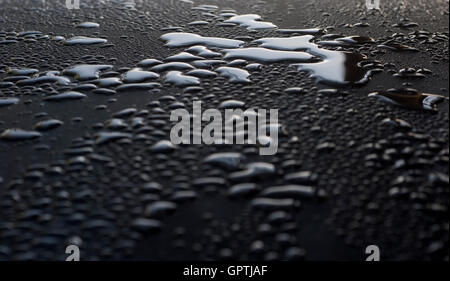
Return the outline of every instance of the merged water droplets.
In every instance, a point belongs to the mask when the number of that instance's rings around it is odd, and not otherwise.
[[[408,88],[404,89],[390,89],[386,91],[380,92],[376,92],[369,94],[369,97],[377,98],[382,101],[388,103],[407,108],[421,110],[438,111],[438,104],[449,98],[440,95],[421,93],[414,89]]]
[[[0,98],[0,108],[3,107],[10,106],[16,104],[18,104],[20,100],[17,98]]]
[[[62,41],[63,44],[66,45],[70,46],[79,45],[90,45],[106,43],[108,41],[107,40],[102,38],[98,38],[82,36],[76,36]]]
[[[80,65],[77,65],[64,70],[63,74],[67,75],[72,76],[77,80],[82,81],[87,80],[98,79],[101,71],[108,70],[112,68],[114,66],[110,65],[95,65],[84,64]]]
[[[40,133],[36,131],[30,131],[17,128],[12,128],[14,129],[8,129],[4,131],[0,134],[0,138],[1,140],[10,141],[20,141],[33,139],[41,137],[41,133]]]
[[[240,68],[228,67],[220,67],[216,69],[216,71],[221,74],[220,75],[228,78],[231,83],[248,83],[252,82],[247,78],[251,75],[245,70],[239,69]]]
[[[196,34],[190,33],[169,33],[161,36],[161,39],[167,42],[165,46],[172,47],[186,47],[195,45],[200,44],[204,44],[209,47],[228,48],[237,48],[243,45],[244,41],[223,38],[213,37],[204,37]]]
[[[301,52],[286,51],[272,50],[264,48],[243,48],[239,49],[224,49],[225,54],[224,59],[244,59],[264,63],[289,62],[307,62],[313,60],[314,56],[307,53]]]
[[[233,16],[230,18],[224,21],[224,23],[233,23],[238,24],[243,27],[245,27],[249,30],[267,29],[271,29],[276,28],[278,27],[272,23],[260,21],[261,20],[261,16],[254,14],[247,14],[245,15],[239,15]]]
[[[180,87],[195,86],[200,84],[200,82],[199,78],[193,76],[183,75],[182,72],[178,71],[169,71],[165,76],[165,81],[173,84]]]

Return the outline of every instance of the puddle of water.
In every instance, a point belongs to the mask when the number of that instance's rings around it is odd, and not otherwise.
[[[321,48],[316,44],[311,42],[314,37],[311,35],[298,36],[285,38],[263,38],[254,41],[262,47],[279,50],[288,50],[290,51],[303,50],[309,54],[322,59],[322,61],[313,63],[292,64],[300,71],[306,71],[311,73],[311,77],[317,79],[318,82],[335,85],[344,85],[352,83],[357,84],[366,83],[370,78],[372,72],[369,68],[364,66],[363,62],[367,60],[367,57],[361,54],[346,52],[329,50]],[[370,40],[366,38],[352,39],[347,39],[355,37],[344,37],[348,38],[342,42],[354,40],[356,42],[369,42]],[[292,52],[296,54],[300,52]]]

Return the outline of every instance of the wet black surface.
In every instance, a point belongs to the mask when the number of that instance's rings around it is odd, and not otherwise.
[[[448,97],[448,1],[382,1],[381,12],[367,11],[363,1],[226,1],[195,1],[194,5],[180,1],[81,1],[81,10],[67,10],[63,1],[0,1],[0,167],[0,260],[65,260],[65,247],[70,244],[80,245],[82,260],[146,259],[153,260],[281,260],[364,260],[366,246],[373,244],[380,246],[382,260],[448,260],[449,202],[448,152],[448,100],[443,100],[436,112],[420,109],[423,101],[415,96],[407,107],[382,102],[367,95],[393,88],[415,88],[418,92]],[[169,32],[188,32],[204,36],[242,40],[251,48],[259,45],[249,42],[260,38],[299,36],[280,32],[275,29],[249,30],[243,26],[222,26],[223,19],[210,16],[232,8],[237,15],[255,14],[283,29],[321,28],[312,41],[330,41],[356,35],[373,38],[324,48],[366,56],[367,69],[378,69],[364,85],[333,86],[320,84],[287,62],[268,63],[248,69],[250,83],[232,83],[225,77],[201,78],[198,90],[177,87],[161,78],[149,79],[144,90],[118,90],[116,85],[104,90],[79,89],[80,83],[68,75],[69,83],[51,77],[39,85],[26,85],[24,79],[50,71],[62,71],[78,64],[113,65],[112,69],[98,73],[103,77],[119,77],[147,57],[162,60],[187,49],[166,47],[160,37]],[[195,100],[202,100],[204,108],[217,108],[225,100],[243,101],[246,108],[278,109],[283,131],[280,135],[278,153],[273,156],[259,156],[257,145],[183,145],[174,147],[165,143],[174,124],[169,118],[172,109],[184,107],[190,111]],[[278,194],[279,206],[271,207],[258,201],[270,187],[289,185],[308,185],[314,194]],[[205,157],[218,152],[236,152],[240,161],[230,166],[204,162]],[[107,39],[104,44],[66,46],[57,37],[87,36]],[[8,129],[32,130],[29,140],[19,140]],[[256,176],[249,163],[265,161],[263,172]],[[55,100],[54,96],[71,90],[81,92],[85,97],[74,94]],[[9,73],[15,68],[33,68],[40,72]],[[96,22],[100,27],[78,28],[80,22]],[[202,4],[216,5],[219,9],[191,9]],[[237,198],[227,194],[233,188],[242,191]],[[208,24],[188,24],[205,20]],[[114,135],[98,134],[113,130]],[[124,2],[136,2],[134,8]],[[244,188],[235,185],[252,183]]]

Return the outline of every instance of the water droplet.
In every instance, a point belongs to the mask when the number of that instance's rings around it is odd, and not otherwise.
[[[227,153],[217,153],[210,155],[203,160],[204,163],[213,165],[230,170],[238,169],[244,157],[241,153],[229,152]]]
[[[285,185],[283,186],[277,186],[269,187],[262,191],[260,195],[264,197],[277,198],[309,198],[314,196],[315,192],[315,188],[310,186],[300,185]]]
[[[36,131],[31,131],[23,130],[18,128],[14,128],[12,129],[8,129],[4,131],[0,134],[0,138],[1,140],[10,141],[19,141],[33,139],[41,137],[41,133],[40,133]]]
[[[0,107],[4,107],[16,104],[18,104],[20,100],[17,98],[1,98],[0,96]]]
[[[83,22],[79,24],[75,27],[80,28],[97,28],[101,26],[97,23],[93,22]]]
[[[35,129],[38,131],[44,131],[53,129],[58,127],[64,124],[62,121],[55,119],[48,119],[50,120],[46,120],[38,122],[35,126]]]

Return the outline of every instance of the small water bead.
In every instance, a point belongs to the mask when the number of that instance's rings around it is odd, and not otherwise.
[[[131,134],[119,132],[100,132],[96,134],[96,141],[95,139],[96,144],[100,145],[108,143],[114,141],[122,139],[129,139],[133,136]]]
[[[65,40],[65,37],[61,36],[54,36],[50,38],[52,39],[50,40],[52,40],[56,42],[61,42]]]
[[[262,198],[256,198],[251,201],[251,206],[256,209],[259,209],[267,211],[284,210],[288,209],[287,210],[295,208],[299,206],[300,206],[300,202],[293,199],[280,199],[266,198],[260,197]]]
[[[140,218],[136,218],[138,219],[133,220],[131,224],[131,227],[137,230],[144,233],[148,233],[157,231],[161,229],[162,225],[160,221],[152,219]]]
[[[259,190],[257,187],[257,185],[253,183],[242,183],[233,186],[228,189],[227,195],[232,198],[243,197],[245,197],[255,193]]]
[[[20,99],[16,98],[4,98],[0,97],[0,108],[3,107],[5,107],[17,104],[19,103]]]
[[[113,117],[118,118],[124,118],[129,117],[134,115],[139,111],[135,108],[131,107],[130,108],[126,108],[114,113],[113,116]]]
[[[240,153],[232,152],[227,152],[225,153],[218,153],[212,154],[206,157],[203,161],[203,163],[209,164],[223,168],[229,170],[234,170],[239,168],[241,164],[245,157]]]
[[[188,23],[188,25],[193,26],[202,26],[207,25],[210,23],[206,21],[201,21],[201,20],[199,21],[195,21]]]
[[[177,149],[178,147],[168,140],[162,140],[154,144],[150,149],[151,151],[157,153],[166,153],[171,152]]]
[[[145,212],[146,217],[155,218],[160,218],[172,213],[177,209],[177,204],[169,201],[158,201],[150,204],[146,207]]]
[[[45,131],[53,129],[63,125],[65,123],[61,121],[56,119],[48,119],[50,120],[46,120],[38,122],[35,126],[35,129],[38,131]]]
[[[315,195],[315,188],[311,186],[299,185],[285,185],[281,186],[277,186],[269,187],[263,190],[260,194],[262,197],[273,198],[295,198],[299,199],[310,198]]]
[[[286,89],[285,88],[284,92],[290,94],[298,94],[305,93],[305,90],[303,88],[299,87],[291,87]]]
[[[78,28],[97,28],[101,26],[97,23],[93,22],[83,22],[75,26]]]
[[[54,102],[66,101],[71,100],[76,100],[81,99],[87,97],[86,95],[79,92],[73,91],[70,91],[59,94],[58,94],[51,96],[46,97],[44,100]]]
[[[222,109],[230,109],[241,108],[245,106],[245,102],[237,100],[231,99],[230,100],[226,100],[220,103],[219,108]],[[234,118],[233,116],[232,118]]]

